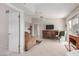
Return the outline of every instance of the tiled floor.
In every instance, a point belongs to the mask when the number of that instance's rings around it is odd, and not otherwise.
[[[25,52],[21,54],[11,52],[5,51],[0,51],[0,55],[7,56],[18,56],[16,55],[23,56],[65,56],[67,51],[64,45],[59,42],[60,41],[55,39],[55,40],[46,39],[42,39],[44,40],[39,44],[35,46],[28,51]]]

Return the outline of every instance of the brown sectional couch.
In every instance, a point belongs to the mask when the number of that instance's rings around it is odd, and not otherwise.
[[[36,39],[35,38],[31,36],[32,35],[27,32],[25,32],[25,51],[29,50],[31,48],[35,45],[36,45]]]

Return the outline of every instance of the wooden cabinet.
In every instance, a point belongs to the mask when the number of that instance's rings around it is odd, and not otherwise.
[[[75,49],[79,49],[79,36],[77,36],[69,35],[69,46],[70,48],[70,43],[71,43],[77,48]]]
[[[58,31],[56,30],[44,30],[42,31],[43,37],[44,38],[49,39],[56,38],[56,36],[58,33]]]

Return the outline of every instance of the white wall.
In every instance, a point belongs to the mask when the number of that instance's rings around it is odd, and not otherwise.
[[[38,38],[42,38],[42,30],[46,29],[45,28],[45,24],[44,26],[42,19],[38,18],[32,18],[32,24],[34,27],[34,24],[37,24],[38,26]],[[34,28],[33,28],[32,34],[34,37]]]
[[[63,19],[44,19],[43,23],[47,25],[48,24],[53,24],[54,25],[54,29],[57,30],[61,30],[59,31],[65,30],[65,20]]]
[[[3,4],[0,4],[0,49],[8,49],[8,15],[6,14],[6,10],[9,10],[11,12],[15,11],[13,10],[7,6]]]
[[[57,30],[65,30],[65,20],[63,19],[38,19],[36,18],[32,20],[32,23],[43,24],[45,26],[48,24],[53,24],[54,25],[54,29]],[[45,30],[45,27],[44,28]]]
[[[45,19],[37,18],[33,18],[32,20],[32,24],[38,24],[39,26],[39,37],[42,38],[42,30],[45,30],[46,29],[46,25],[49,24],[53,24],[55,28],[53,29],[57,30],[62,31],[60,30],[65,30],[65,20],[63,19]]]
[[[28,32],[29,32],[28,28],[29,28],[32,22],[31,19],[32,18],[26,15],[24,16],[25,26],[25,31]]]
[[[79,14],[79,6],[78,6],[66,17],[66,21],[67,21],[74,16],[78,14]]]

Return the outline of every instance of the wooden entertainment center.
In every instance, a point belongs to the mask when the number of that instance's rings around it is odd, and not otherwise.
[[[70,43],[71,43],[76,47],[74,48],[79,49],[79,36],[69,35],[69,50],[71,50],[71,46]]]
[[[42,31],[43,37],[43,38],[48,39],[56,38],[56,35],[58,35],[58,31],[57,30],[53,30],[49,29],[51,30],[44,30]]]
[[[54,25],[52,24],[48,24],[50,25],[46,25],[46,29],[44,30],[42,30],[42,37],[46,39],[51,39],[56,38],[56,35],[58,35],[58,30],[54,30]]]

